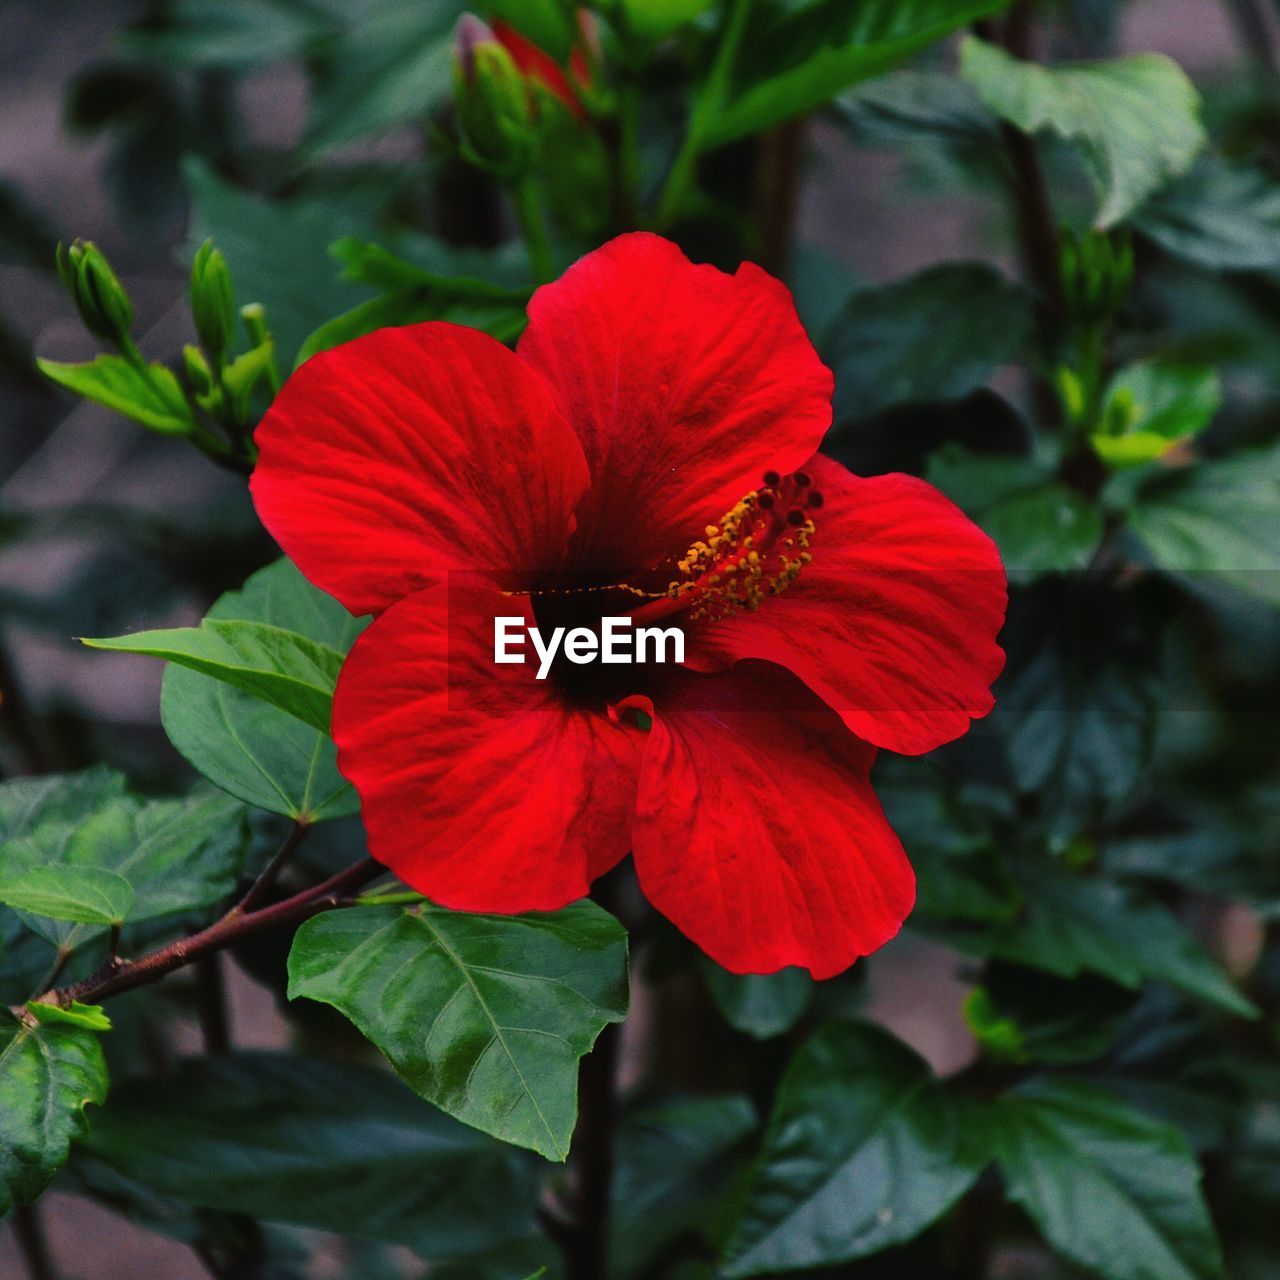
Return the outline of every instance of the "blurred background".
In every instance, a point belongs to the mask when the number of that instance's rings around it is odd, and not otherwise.
[[[134,300],[136,337],[147,357],[173,362],[193,334],[185,293],[193,248],[210,235],[227,256],[240,300],[264,302],[287,368],[303,339],[323,322],[374,295],[369,282],[343,278],[329,245],[353,234],[413,249],[421,232],[456,248],[498,251],[517,229],[496,185],[438,142],[449,127],[450,39],[457,5],[389,0],[152,0],[0,0],[0,687],[5,690],[0,758],[7,771],[73,769],[104,759],[156,791],[191,776],[159,727],[160,664],[84,651],[72,638],[191,623],[275,553],[255,522],[242,481],[195,453],[51,385],[36,372],[33,357],[87,361],[100,345],[85,332],[54,270],[54,245],[80,236],[98,243]],[[680,237],[692,253],[728,265],[751,255],[790,282],[807,325],[842,377],[859,337],[840,338],[839,317],[857,291],[899,280],[944,261],[986,261],[1013,278],[1023,271],[1008,190],[941,127],[924,128],[874,80],[808,119],[712,156],[707,183],[729,207],[754,213],[751,232],[719,213],[689,220]],[[1266,605],[1192,594],[1159,604],[1175,628],[1157,666],[1161,740],[1166,796],[1190,764],[1222,798],[1274,793],[1277,621]],[[1274,5],[1223,0],[1066,0],[1045,7],[1036,38],[1040,56],[1079,57],[1156,50],[1177,59],[1203,93],[1211,129],[1227,151],[1280,166],[1280,26]],[[1280,274],[1224,277],[1140,242],[1136,342],[1209,360],[1221,374],[1226,403],[1209,447],[1272,440],[1280,423]],[[974,428],[1019,439],[1019,419],[1037,411],[1026,364],[1010,357],[954,391],[960,417],[920,416],[866,390],[869,374],[854,370],[843,384],[845,420],[863,425],[838,437],[837,452],[860,470],[920,469],[945,437],[972,446]],[[962,1008],[973,974],[945,931],[923,929],[894,944],[869,968],[865,1007],[948,1075],[973,1063],[980,1046]],[[40,1202],[55,1276],[116,1280],[194,1280],[209,1273],[188,1247],[85,1198],[57,1192]],[[1177,902],[1182,918],[1232,975],[1255,975],[1270,956],[1270,909],[1258,878],[1280,881],[1274,842],[1239,890],[1216,899],[1193,885]],[[236,1045],[278,1047],[298,1037],[249,960],[221,964]],[[679,113],[678,57],[654,71],[640,140],[647,165],[660,172]],[[1067,1276],[1036,1245],[1013,1240],[999,1249],[991,1277]],[[1049,155],[1050,181],[1064,221],[1092,205],[1083,173]],[[198,1016],[179,993],[162,1058],[199,1045]],[[625,1038],[625,1069],[638,1075],[646,1061],[644,989]],[[352,1246],[331,1242],[314,1253],[310,1275],[348,1274]],[[11,1231],[0,1227],[0,1276],[24,1274]],[[918,65],[950,67],[955,47],[942,45]],[[1193,656],[1205,630],[1212,633],[1212,659]],[[1123,698],[1098,713],[1125,720]]]

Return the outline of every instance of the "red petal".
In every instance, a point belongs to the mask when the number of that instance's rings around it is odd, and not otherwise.
[[[899,841],[888,825],[868,778],[875,750],[852,737],[833,714],[786,673],[753,664],[716,677],[674,673],[668,697],[658,696],[641,775],[634,834],[634,858],[641,886],[651,903],[723,967],[738,973],[768,973],[791,964],[808,968],[817,979],[833,976],[895,936],[914,903],[914,876]]]
[[[547,568],[561,562],[574,508],[589,479],[581,448],[542,380],[498,341],[477,331],[441,321],[377,331],[311,358],[293,374],[255,433],[260,457],[250,485],[261,520],[306,576],[357,614],[378,611],[451,568],[497,570],[508,584],[519,571]]]
[[[711,266],[691,264],[677,246],[650,233],[621,236],[576,262],[558,281],[535,292],[518,352],[552,383],[584,446],[592,474],[592,490],[578,513],[579,529],[573,543],[577,563],[620,573],[647,567],[685,548],[759,482],[764,470],[791,470],[812,455],[831,420],[832,378],[805,337],[786,288],[754,265],[743,264],[732,277]]]
[[[585,118],[585,113],[564,72],[551,56],[502,19],[495,19],[492,24],[492,30],[499,43],[504,47],[519,70],[527,77],[537,79],[580,118]]]
[[[766,659],[788,668],[840,714],[851,732],[877,746],[905,754],[921,754],[958,737],[995,705],[989,688],[1004,666],[1004,653],[995,642],[1008,604],[1005,574],[995,544],[950,501],[925,482],[902,474],[860,479],[834,461],[818,455],[806,467],[825,503],[815,516],[813,559],[780,597],[766,600],[756,613],[734,615],[696,634],[688,665],[707,671],[742,658]]]
[[[493,647],[494,616],[527,614],[527,600],[455,582],[451,587],[435,586],[395,604],[362,634],[343,668],[335,696],[333,725],[341,769],[359,792],[371,854],[410,885],[450,909],[503,912],[556,909],[585,895],[592,879],[624,857],[644,736],[639,730],[563,704],[553,684],[534,679],[535,665],[495,665]]]

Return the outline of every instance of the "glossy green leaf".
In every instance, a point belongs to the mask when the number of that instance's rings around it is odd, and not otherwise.
[[[847,1262],[913,1238],[950,1208],[974,1182],[987,1160],[963,1141],[960,1116],[925,1064],[912,1050],[883,1030],[870,1024],[831,1023],[806,1043],[790,1065],[780,1087],[762,1153],[725,1252],[721,1273],[731,1278]]]
[[[158,1195],[200,1208],[252,1214],[255,1218],[405,1244],[430,1260],[469,1256],[533,1232],[537,1192],[536,1162],[455,1122],[422,1103],[389,1074],[358,1066],[281,1053],[246,1053],[227,1058],[186,1061],[171,1078],[126,1082],[113,1093],[111,1106],[96,1118],[86,1146],[91,1156]]]
[[[1104,521],[1099,505],[1060,483],[1049,483],[1042,486],[1029,488],[995,502],[980,513],[977,521],[999,546],[1007,569],[1033,572],[1055,572],[1086,568],[1102,539]]]
[[[63,1024],[81,1027],[93,1031],[107,1031],[112,1029],[111,1020],[100,1006],[87,1004],[74,1000],[67,1005],[29,1001],[26,1006],[28,1012],[42,1024]]]
[[[945,143],[968,152],[995,152],[1000,146],[999,129],[972,86],[948,71],[907,69],[879,77],[843,95],[837,105],[857,141],[873,145],[901,145],[928,141]]]
[[[1216,371],[1208,367],[1160,361],[1145,361],[1125,367],[1110,380],[1103,403],[1101,429],[1089,437],[1097,454],[1112,466],[1146,462],[1162,455],[1174,442],[1193,436],[1208,426],[1222,405],[1222,385]]]
[[[1246,451],[1224,460],[1201,461],[1142,489],[1130,513],[1130,525],[1150,559],[1161,569],[1205,585],[1224,584],[1280,606],[1280,450]]]
[[[992,724],[1004,732],[1008,764],[1018,788],[1028,797],[1055,838],[1069,839],[1127,797],[1137,784],[1152,748],[1157,703],[1158,627],[1144,595],[1138,588],[1122,595],[1079,577],[1046,579],[1013,599],[1003,637],[1009,663],[997,687],[997,705]]]
[[[961,72],[996,114],[1029,134],[1047,129],[1082,144],[1096,172],[1102,202],[1094,223],[1100,229],[1110,228],[1130,215],[1144,200],[1190,169],[1207,140],[1200,119],[1200,99],[1193,85],[1176,63],[1161,54],[1146,53],[1102,62],[1067,64],[1048,67],[1016,59],[996,46],[969,35],[961,47]]]
[[[695,108],[695,126],[706,147],[718,145],[807,113],[831,100],[850,86],[891,69],[930,44],[973,21],[1003,9],[1008,0],[866,0],[854,6],[842,0],[808,0],[799,4],[786,0],[762,0],[752,5],[734,74],[723,100],[705,96]]]
[[[0,902],[16,909],[62,921],[108,925],[123,923],[133,903],[133,890],[129,882],[115,872],[92,866],[71,867],[41,865],[12,873],[7,867],[0,875]]]
[[[161,718],[173,745],[211,782],[255,806],[296,819],[312,821],[352,814],[359,808],[355,793],[336,770],[336,750],[329,736],[274,705],[189,668],[171,666],[166,670],[161,697]],[[287,628],[326,649],[344,654],[364,626],[330,597],[310,585],[290,562],[282,559],[251,577],[242,590],[225,594],[213,605],[206,619],[218,622],[236,620]]]
[[[218,904],[234,889],[244,857],[246,838],[243,807],[223,793],[201,786],[184,799],[142,800],[126,792],[122,777],[100,768],[78,774],[14,780],[0,785],[0,856],[7,881],[36,873],[50,882],[65,875],[68,886],[94,881],[115,886],[106,891],[124,897],[116,881],[123,880],[132,894],[126,921],[131,931],[144,927],[148,935],[188,915]],[[105,935],[107,922],[28,917],[29,924],[54,945],[72,950]]]
[[[289,997],[315,999],[340,1009],[384,1052],[402,1078],[419,1094],[469,1125],[558,1161],[566,1158],[576,1115],[577,1064],[607,1023],[621,1021],[627,1009],[626,934],[613,918],[586,900],[549,915],[493,916],[451,912],[426,904],[408,909],[388,905],[329,911],[306,922],[297,932],[289,958]]]
[[[628,1109],[619,1122],[611,1198],[610,1273],[621,1277],[650,1274],[645,1266],[677,1237],[699,1232],[706,1240],[711,1219],[717,1216],[733,1178],[750,1153],[749,1138],[757,1129],[757,1114],[748,1097],[733,1095],[666,1099]]]
[[[79,1026],[54,1023],[24,1024],[0,1011],[0,1218],[16,1204],[26,1204],[38,1197],[67,1158],[71,1142],[83,1138],[87,1130],[84,1108],[88,1103],[103,1103],[108,1090],[107,1068],[96,1033]]]
[[[333,691],[344,654],[290,630],[267,623],[207,618],[200,627],[141,632],[114,638],[82,639],[90,648],[147,655],[190,668],[256,696],[325,733],[329,731]]]
[[[385,292],[329,320],[308,336],[298,355],[299,364],[310,355],[383,327],[438,319],[482,329],[503,341],[511,341],[525,325],[525,309],[531,290],[520,282],[527,279],[527,264],[522,257],[510,263],[501,255],[478,261],[473,251],[457,250],[430,237],[421,236],[410,238],[414,262],[395,254],[378,244],[347,236],[333,244],[332,251],[344,265],[346,278],[381,289]],[[486,279],[472,273],[484,270]]]
[[[802,1017],[812,1003],[817,986],[805,971],[794,967],[763,975],[739,975],[730,973],[705,957],[700,969],[716,1007],[728,1023],[737,1030],[761,1040],[784,1034]]]
[[[1258,1010],[1165,907],[1140,896],[1134,890],[1105,879],[1074,873],[1051,865],[1019,863],[1016,872],[1025,892],[1025,907],[1019,916],[963,943],[976,952],[1033,967],[1068,978],[1090,971],[1135,991],[1148,981],[1157,981],[1241,1017],[1256,1017]]]
[[[1057,1253],[1107,1280],[1219,1280],[1224,1274],[1221,1253],[1200,1189],[1200,1169],[1179,1130],[1151,1120],[1099,1086],[1064,1078],[1039,1078],[1007,1095],[991,1108],[984,1124],[1011,1198],[1022,1206]]]
[[[37,360],[37,367],[52,381],[84,398],[105,406],[155,431],[165,434],[184,435],[195,426],[191,409],[176,377],[166,366],[150,363],[145,374],[122,356],[102,354],[90,362],[71,364],[44,359]]]
[[[1007,570],[1034,574],[1086,568],[1101,541],[1104,525],[1101,507],[1055,479],[1052,464],[1036,458],[974,453],[952,445],[939,451],[930,459],[926,477],[965,510],[997,543]]]
[[[834,418],[838,424],[865,418],[897,403],[957,398],[984,385],[995,370],[1020,358],[1031,333],[1032,312],[1028,295],[991,268],[977,264],[946,264],[892,284],[855,293],[829,330],[823,352],[836,377]]]
[[[1171,255],[1211,271],[1280,270],[1280,182],[1262,168],[1228,162],[1212,155],[1206,157],[1186,176],[1143,205],[1134,218],[1138,228]]]

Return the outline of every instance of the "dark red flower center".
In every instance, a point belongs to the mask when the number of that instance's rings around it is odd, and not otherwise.
[[[771,471],[764,474],[760,487],[748,493],[681,556],[633,581],[617,581],[613,575],[604,575],[604,581],[559,582],[531,592],[534,615],[541,629],[586,627],[598,630],[602,617],[630,614],[635,627],[667,623],[685,628],[724,617],[739,610],[753,611],[788,588],[812,558],[810,548],[816,533],[815,517],[823,505],[823,497],[805,471],[783,476]],[[632,690],[642,676],[633,668],[582,666],[556,660],[551,677],[576,700],[612,699],[623,685]]]

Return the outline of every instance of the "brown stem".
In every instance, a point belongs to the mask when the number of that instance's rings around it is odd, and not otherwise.
[[[767,270],[778,276],[786,272],[795,217],[805,138],[805,122],[799,119],[765,132],[759,139],[755,183],[755,202],[759,239],[758,262]]]
[[[203,931],[175,941],[134,961],[121,961],[113,958],[96,974],[80,982],[46,994],[42,1000],[67,1006],[74,1000],[93,1004],[108,996],[149,983],[208,954],[230,947],[246,936],[280,925],[299,923],[322,910],[343,905],[345,897],[383,872],[381,865],[367,858],[326,881],[271,906],[247,914],[235,909]]]
[[[592,1052],[583,1060],[579,1083],[579,1115],[572,1146],[567,1221],[562,1226],[560,1241],[564,1255],[566,1280],[598,1280],[607,1273],[609,1211],[614,1159],[614,1135],[617,1121],[616,1076],[620,1027],[612,1024],[603,1030]]]
[[[277,879],[280,873],[310,828],[309,824],[300,821],[296,821],[280,847],[233,910],[238,913],[248,913],[258,904]]]
[[[1228,6],[1235,20],[1242,42],[1250,55],[1262,69],[1273,75],[1280,73],[1280,57],[1277,53],[1276,42],[1266,15],[1258,0],[1228,0]]]
[[[194,966],[197,1013],[205,1052],[212,1056],[221,1056],[230,1052],[232,1044],[224,981],[219,954],[212,953],[199,957]]]
[[[32,1205],[21,1205],[15,1208],[12,1220],[16,1240],[30,1280],[57,1280],[57,1274],[46,1243],[36,1207]]]
[[[1009,168],[1017,237],[1026,279],[1036,295],[1038,325],[1043,348],[1051,350],[1063,333],[1066,322],[1066,308],[1059,263],[1059,245],[1057,225],[1034,139],[1007,122],[1000,122],[1000,134]],[[1023,3],[1016,5],[1005,22],[998,27],[986,21],[975,25],[975,30],[985,39],[995,39],[1010,55],[1026,60],[1034,57],[1029,4]],[[1060,422],[1061,408],[1053,388],[1038,376],[1032,382],[1032,396],[1040,422],[1050,426]]]
[[[551,1231],[564,1254],[565,1280],[599,1280],[608,1273],[609,1214],[614,1162],[614,1144],[617,1121],[617,1073],[621,1026],[616,1024],[605,1027],[590,1054],[583,1059],[579,1080],[579,1112],[569,1159],[567,1195]],[[596,885],[591,896],[613,915],[619,915],[617,879],[607,878]]]

